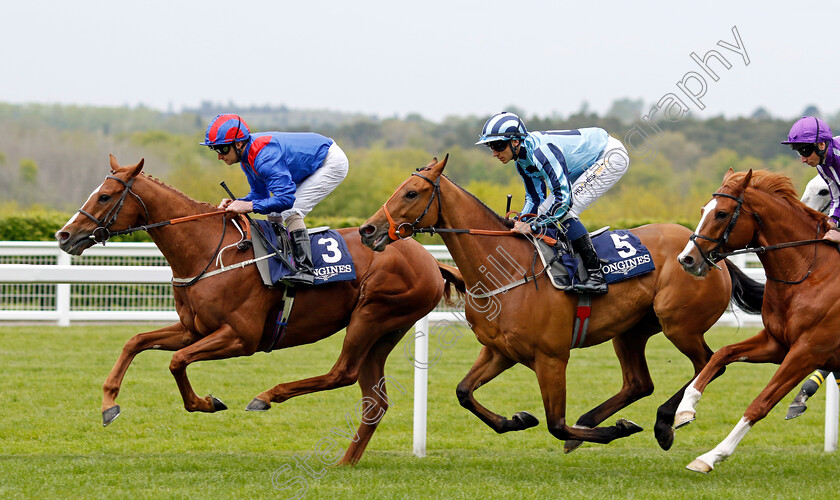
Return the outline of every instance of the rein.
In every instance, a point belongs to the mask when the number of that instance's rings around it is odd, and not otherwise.
[[[97,226],[89,237],[104,246],[109,239],[113,236],[129,234],[139,231],[147,231],[154,228],[191,221],[207,217],[226,214],[226,210],[219,210],[212,212],[181,217],[155,223],[142,225],[112,232],[108,229],[116,220],[123,206],[128,194],[132,195],[144,209],[144,218],[147,222],[149,218],[148,209],[139,195],[131,190],[135,177],[126,182],[113,175],[108,175],[105,180],[112,179],[122,184],[125,188],[116,204],[100,220],[81,208],[77,212],[90,218]],[[174,277],[171,284],[176,287],[187,287],[194,284],[205,276],[222,246],[226,232],[226,220],[222,218],[223,228],[221,240],[209,262],[199,274],[193,278],[183,281]]]
[[[433,186],[433,192],[423,212],[412,223],[404,222],[398,225],[396,223],[388,210],[387,205],[400,189],[409,180],[407,180],[395,190],[394,194],[382,206],[383,210],[389,223],[389,229],[388,234],[392,241],[408,238],[415,234],[428,234],[433,235],[439,233],[449,233],[494,236],[514,236],[519,234],[511,230],[456,229],[452,228],[437,228],[433,226],[422,228],[416,227],[427,214],[436,197],[438,201],[438,212],[440,215],[441,209],[440,186],[440,176],[434,181],[419,173],[416,172],[411,175],[421,178],[429,183]],[[552,238],[542,235],[532,235],[541,239],[552,245],[556,245],[556,240]],[[410,232],[403,234],[404,227]]]

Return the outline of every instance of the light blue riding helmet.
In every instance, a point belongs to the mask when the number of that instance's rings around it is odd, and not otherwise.
[[[503,112],[495,115],[486,122],[482,130],[479,141],[474,144],[479,145],[497,141],[503,141],[515,139],[522,140],[527,136],[527,130],[522,120],[516,114],[508,112]]]

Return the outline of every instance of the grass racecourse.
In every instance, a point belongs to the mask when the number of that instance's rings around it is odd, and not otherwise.
[[[118,401],[124,413],[106,429],[100,424],[101,385],[126,340],[136,332],[152,329],[150,325],[88,325],[63,328],[52,326],[0,326],[0,498],[446,498],[625,498],[710,499],[729,498],[837,498],[840,491],[838,455],[823,452],[824,390],[814,397],[806,414],[790,422],[783,419],[791,394],[749,432],[732,457],[707,476],[685,470],[685,465],[723,440],[776,369],[774,365],[735,364],[707,389],[698,407],[698,420],[680,431],[670,452],[660,450],[652,433],[656,407],[691,377],[690,363],[661,335],[652,338],[647,354],[656,387],[655,394],[616,414],[640,424],[646,431],[607,445],[586,444],[568,456],[546,430],[544,413],[534,373],[519,365],[475,393],[482,404],[508,417],[523,409],[540,418],[540,425],[527,431],[498,435],[457,404],[454,389],[476,357],[479,345],[469,330],[450,331],[441,348],[433,328],[431,354],[439,355],[429,374],[428,457],[412,456],[413,368],[400,345],[391,356],[386,371],[404,390],[388,385],[392,404],[358,467],[324,467],[312,454],[321,438],[330,437],[344,448],[349,441],[332,430],[347,430],[347,418],[358,424],[355,408],[360,396],[357,386],[298,397],[260,414],[243,411],[254,395],[275,384],[325,373],[336,359],[343,337],[342,332],[319,344],[245,358],[197,363],[187,371],[198,394],[213,393],[231,408],[216,414],[186,413],[168,368],[171,352],[145,352],[137,357],[127,374]],[[573,352],[568,373],[568,417],[571,422],[620,388],[619,368],[610,343]],[[755,328],[716,328],[706,336],[713,349],[754,334]],[[303,458],[310,471],[297,463]]]

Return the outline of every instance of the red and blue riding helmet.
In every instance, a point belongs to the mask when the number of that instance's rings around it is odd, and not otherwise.
[[[219,114],[211,121],[206,130],[205,139],[200,145],[207,146],[230,144],[236,141],[248,140],[250,136],[250,131],[246,123],[237,114]]]

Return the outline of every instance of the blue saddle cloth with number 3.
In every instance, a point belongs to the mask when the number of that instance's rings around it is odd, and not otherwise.
[[[335,229],[327,229],[322,231],[314,230],[309,233],[315,277],[314,285],[318,285],[340,281],[347,281],[356,279],[355,267],[345,240]],[[279,257],[275,256],[267,259],[271,284],[276,284],[284,277],[293,273]],[[269,222],[258,218],[254,223],[258,224],[263,233],[275,247],[279,249],[279,242]],[[253,239],[255,246],[255,252],[260,239],[256,234]],[[292,261],[291,255],[285,257]],[[269,248],[266,253],[274,252]],[[268,282],[266,275],[263,280]]]

